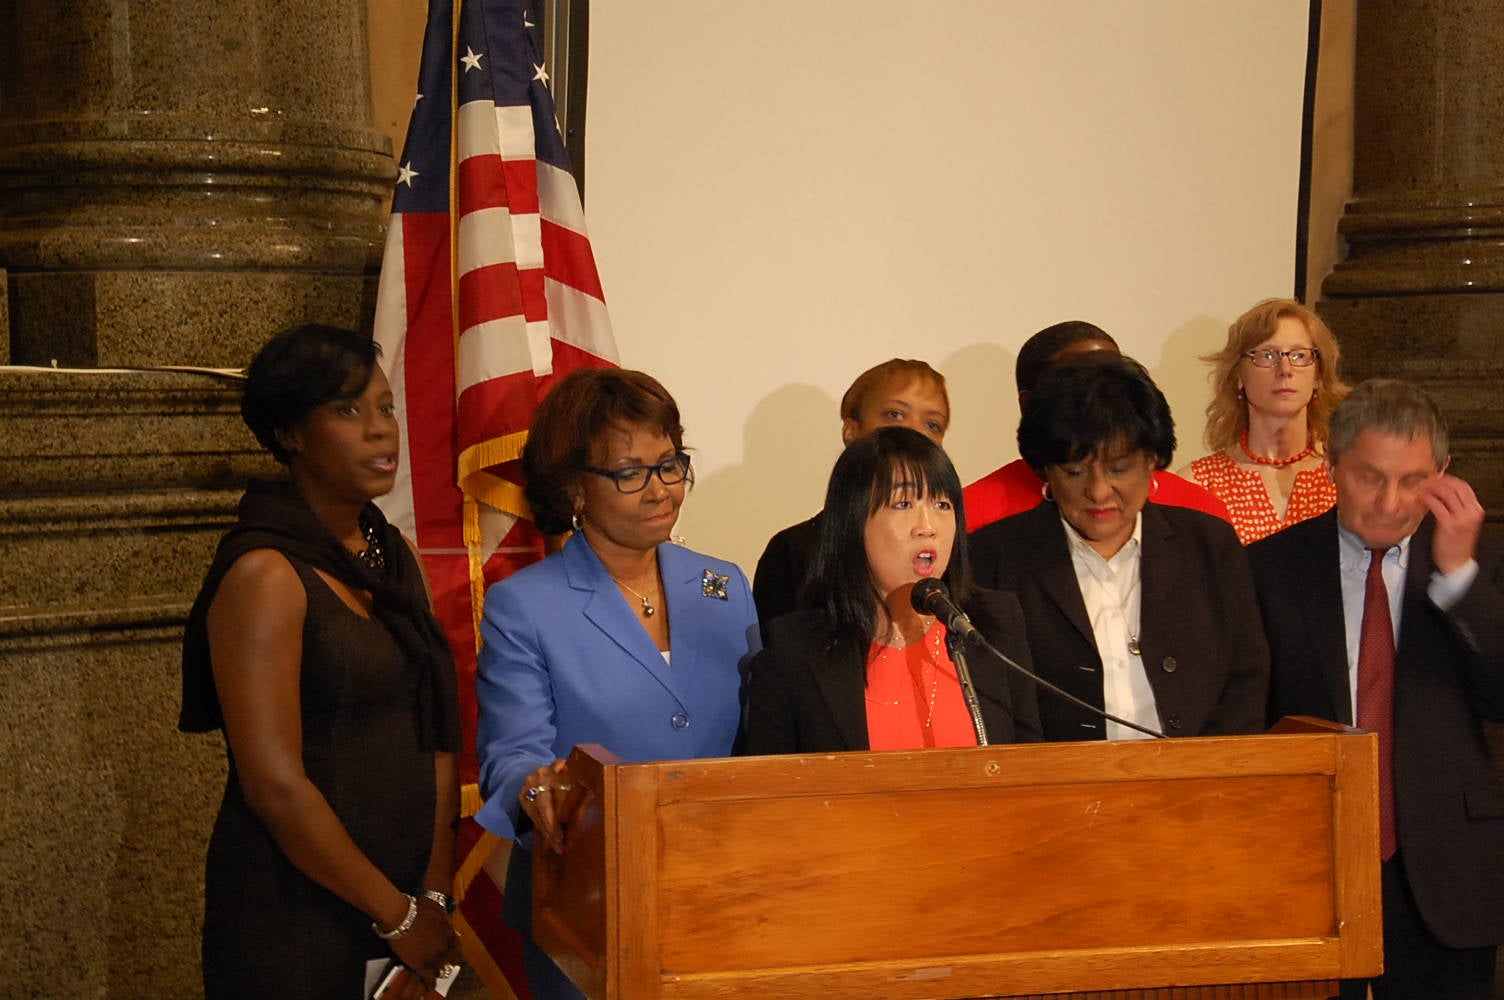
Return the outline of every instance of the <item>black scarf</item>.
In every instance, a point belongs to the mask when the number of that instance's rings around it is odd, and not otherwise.
[[[214,683],[207,630],[207,611],[227,570],[241,556],[254,549],[273,549],[325,572],[354,589],[368,591],[373,597],[373,616],[390,631],[403,655],[419,669],[415,698],[420,746],[434,751],[457,752],[460,748],[457,682],[453,656],[445,634],[428,605],[418,564],[398,530],[388,523],[374,504],[367,504],[361,518],[377,527],[379,543],[387,559],[384,574],[371,571],[321,523],[289,482],[252,481],[238,506],[238,523],[223,537],[190,613],[182,647],[183,701],[178,728],[186,732],[206,732],[223,727],[223,717]]]

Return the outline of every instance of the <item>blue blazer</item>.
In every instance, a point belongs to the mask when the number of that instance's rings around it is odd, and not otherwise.
[[[599,743],[627,762],[730,755],[739,722],[740,663],[759,648],[757,618],[748,582],[736,565],[665,542],[656,549],[669,623],[672,665],[668,664],[586,540],[576,533],[559,552],[493,585],[486,593],[477,679],[479,780],[485,801],[476,821],[499,836],[514,838],[521,814],[517,799],[526,775],[541,765],[566,756],[579,743]]]

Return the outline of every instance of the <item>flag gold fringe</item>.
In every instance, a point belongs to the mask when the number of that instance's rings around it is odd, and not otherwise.
[[[482,644],[481,623],[483,613],[486,582],[484,574],[486,555],[481,549],[481,544],[478,501],[473,497],[466,494],[463,503],[463,530],[468,559],[468,568],[472,625],[475,649],[478,656]]]
[[[527,439],[527,431],[521,431],[499,437],[487,439],[464,449],[459,455],[457,465],[458,485],[467,498],[472,498],[516,517],[531,519],[531,513],[520,485],[485,471],[492,467],[519,459]]]
[[[483,804],[483,799],[479,790],[478,784],[470,783],[462,786],[460,791],[461,797],[461,817],[469,818],[477,814]]]

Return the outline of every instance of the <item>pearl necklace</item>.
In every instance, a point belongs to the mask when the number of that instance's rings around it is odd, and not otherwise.
[[[1314,449],[1314,444],[1309,437],[1306,446],[1302,451],[1291,457],[1283,459],[1273,458],[1256,454],[1249,449],[1249,431],[1245,427],[1240,436],[1240,445],[1243,452],[1250,460],[1256,463],[1276,468],[1282,468],[1297,463],[1310,456]]]

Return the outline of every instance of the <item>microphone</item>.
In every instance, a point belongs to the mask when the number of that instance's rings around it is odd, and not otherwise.
[[[948,631],[964,639],[974,640],[1010,669],[1024,675],[1040,688],[1096,716],[1159,739],[1169,738],[1162,733],[1104,711],[1067,692],[1040,677],[1000,651],[975,627],[966,614],[952,599],[945,584],[940,579],[926,578],[914,583],[911,592],[911,605],[916,612],[935,616],[943,621]],[[979,707],[976,702],[969,671],[964,668],[964,659],[957,659],[953,653],[968,706],[972,711],[974,726],[978,728],[979,745],[986,745]]]
[[[982,638],[968,617],[952,600],[944,583],[940,579],[926,578],[914,584],[911,590],[910,602],[913,609],[920,614],[932,614],[943,621],[947,630],[947,643],[979,746],[990,745],[977,696],[961,642],[951,639]]]
[[[911,592],[911,606],[917,613],[932,615],[942,620],[948,631],[967,636],[975,634],[977,630],[967,615],[952,599],[944,582],[935,578],[926,578],[914,583]]]

